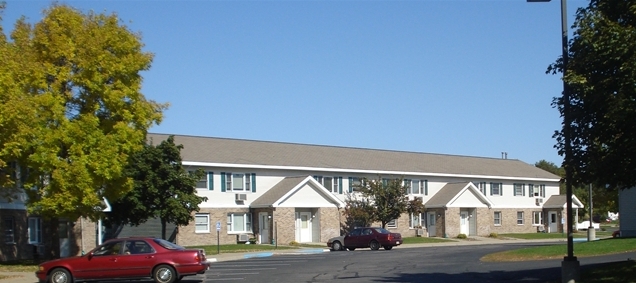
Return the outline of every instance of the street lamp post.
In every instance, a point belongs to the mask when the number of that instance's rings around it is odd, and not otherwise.
[[[564,149],[564,160],[563,164],[565,171],[566,199],[567,229],[567,254],[562,263],[562,282],[567,283],[573,283],[580,279],[580,265],[573,252],[573,219],[572,200],[573,190],[572,183],[573,171],[571,159],[572,153],[571,140],[572,142],[571,131],[572,123],[570,109],[570,98],[569,87],[565,79],[569,59],[568,44],[567,11],[566,0],[561,0],[561,21],[562,43],[562,57],[563,89],[562,99],[563,107],[563,127]],[[527,2],[550,2],[550,0],[527,0]]]

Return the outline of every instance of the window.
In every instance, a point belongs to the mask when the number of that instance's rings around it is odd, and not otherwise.
[[[105,244],[94,251],[93,254],[95,256],[112,255],[116,255],[121,253],[123,244],[122,241],[114,241]]]
[[[514,196],[525,196],[525,185],[523,184],[519,184],[515,183],[514,186]]]
[[[337,177],[330,177],[314,176],[315,179],[320,183],[328,190],[333,193],[342,193],[340,190],[340,184],[341,178]]]
[[[389,221],[386,225],[387,228],[397,228],[397,223],[396,219],[392,219],[394,220]]]
[[[227,215],[227,232],[246,232],[251,233],[252,228],[251,223],[251,213],[231,213]]]
[[[501,196],[503,195],[502,190],[502,184],[500,183],[490,183],[491,186],[490,193],[491,196]]]
[[[222,182],[222,186],[221,191],[223,192],[227,191],[232,192],[243,192],[241,191],[249,192],[250,190],[255,193],[255,187],[253,183],[253,179],[255,182],[255,174],[233,173],[221,173]]]
[[[197,181],[196,185],[196,189],[203,189],[212,190],[213,188],[213,173],[211,172],[207,172]],[[192,173],[193,175],[194,171],[189,171],[191,175]]]
[[[349,192],[355,192],[360,191],[362,186],[364,186],[364,185],[361,179],[357,177],[350,177],[349,180]]]
[[[405,179],[405,186],[407,186],[407,194],[420,195],[428,195],[427,180],[415,180]]]
[[[413,213],[415,214],[411,214],[409,220],[409,227],[412,228],[419,227],[425,227],[425,221],[424,214],[422,213]]]
[[[529,184],[529,196],[532,197],[545,197],[545,185],[541,184],[542,185],[537,185]]]
[[[487,195],[486,191],[486,182],[473,182],[473,183],[478,190],[484,195]]]
[[[5,243],[10,244],[16,243],[15,242],[15,222],[13,217],[4,217],[3,219],[2,228],[4,232],[5,238]]]
[[[210,232],[209,221],[209,214],[196,213],[195,218],[195,233],[206,233]]]
[[[540,211],[537,211],[533,212],[533,225],[541,225],[543,223],[542,216],[542,212]]]
[[[519,225],[523,225],[524,223],[524,212],[522,211],[518,211],[517,214],[517,224]]]
[[[29,243],[32,244],[37,244],[42,242],[41,219],[37,217],[29,217],[28,220],[28,227]]]
[[[494,225],[497,226],[501,226],[501,212],[499,211],[495,211],[494,214]]]

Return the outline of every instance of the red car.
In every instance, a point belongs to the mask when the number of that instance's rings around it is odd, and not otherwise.
[[[103,280],[131,279],[136,278],[152,278],[157,283],[172,283],[180,280],[185,276],[205,273],[209,266],[203,250],[187,249],[163,239],[143,237],[113,239],[107,241],[85,255],[76,257],[58,259],[41,263],[36,275],[40,283],[72,283],[76,281]]]
[[[365,227],[361,228],[356,228],[346,235],[330,239],[327,244],[330,247],[334,250],[349,249],[351,252],[357,248],[369,248],[372,250],[378,250],[381,246],[386,250],[390,250],[395,246],[402,244],[402,238],[400,233],[392,233],[384,228],[370,227]]]

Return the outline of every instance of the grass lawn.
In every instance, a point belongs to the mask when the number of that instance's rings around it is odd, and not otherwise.
[[[631,283],[636,283],[636,263],[633,259],[629,261],[625,261],[606,264],[597,267],[593,269],[582,272],[581,276],[581,280],[576,282],[588,283],[586,282],[593,283],[591,282],[605,283],[618,282]]]
[[[38,263],[32,260],[21,260],[23,261],[18,261],[0,262],[0,272],[33,272],[37,271],[37,265]]]
[[[567,234],[563,233],[511,233],[509,234],[499,234],[499,237],[525,239],[567,239]],[[611,237],[613,230],[601,231],[603,230],[597,230],[595,234],[597,238],[604,238]],[[573,238],[587,238],[587,231],[580,231],[573,233]]]
[[[567,243],[562,244],[542,246],[513,250],[486,255],[480,260],[487,261],[524,261],[533,260],[556,259],[563,258],[567,253]],[[574,252],[575,256],[580,257],[602,255],[636,251],[636,238],[618,238],[616,239],[605,239],[596,241],[575,243],[574,248]]]

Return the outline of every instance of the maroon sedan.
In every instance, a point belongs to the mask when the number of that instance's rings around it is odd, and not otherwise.
[[[390,250],[395,246],[402,244],[402,238],[400,233],[392,233],[384,228],[368,227],[364,227],[362,228],[356,228],[346,235],[344,237],[343,242],[343,247],[352,251],[358,248],[369,248],[372,250],[378,250],[381,246],[386,250]]]
[[[123,238],[109,240],[83,256],[59,259],[45,262],[39,265],[39,270],[35,273],[41,283],[72,283],[76,281],[129,279],[138,278],[152,278],[157,283],[171,283],[181,280],[184,276],[202,274],[209,268],[204,252],[196,249],[186,249],[163,239],[142,237],[134,238]]]

